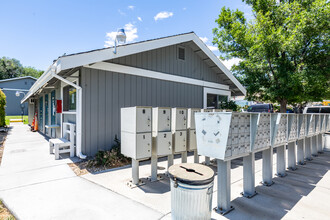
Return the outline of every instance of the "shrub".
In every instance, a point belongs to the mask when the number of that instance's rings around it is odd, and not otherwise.
[[[90,160],[88,166],[95,166],[114,167],[120,165],[126,164],[130,162],[130,159],[121,154],[121,148],[120,150],[121,144],[120,146],[120,141],[116,136],[114,140],[115,142],[110,151],[104,151],[102,150],[97,152],[93,160]]]
[[[4,93],[3,93],[1,89],[0,90],[0,127],[2,127],[6,125],[5,120],[5,113],[6,101],[6,97]]]
[[[229,100],[231,101],[224,101],[219,104],[219,109],[229,109],[233,111],[238,111],[240,110],[240,106],[236,104],[233,100]]]

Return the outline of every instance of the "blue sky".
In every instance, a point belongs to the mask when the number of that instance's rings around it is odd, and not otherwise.
[[[238,9],[250,16],[252,10],[239,0],[165,0],[144,1],[130,0],[71,0],[59,0],[55,1],[35,0],[12,0],[8,1],[0,0],[0,19],[2,24],[0,34],[0,57],[4,56],[19,59],[24,66],[31,66],[44,71],[59,55],[67,54],[101,48],[112,45],[114,34],[118,28],[125,27],[128,42],[134,42],[193,31],[206,42],[215,53],[219,54],[212,45],[212,29],[216,26],[215,21],[223,5],[232,9]],[[229,67],[235,60],[226,63]]]

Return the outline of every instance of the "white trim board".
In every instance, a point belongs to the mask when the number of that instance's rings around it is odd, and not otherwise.
[[[191,78],[174,75],[143,69],[117,64],[104,62],[100,62],[94,64],[90,66],[85,66],[83,67],[94,69],[109,71],[126,74],[144,77],[156,79],[181,83],[201,86],[204,87],[208,87],[217,89],[226,90],[227,90],[230,95],[229,86],[221,84],[209,82],[201,80],[193,79]]]
[[[214,62],[217,66],[237,87],[245,96],[246,90],[238,81],[233,75],[224,65],[219,59],[199,38],[194,32],[186,34],[168,37],[139,43],[123,45],[119,46],[115,55],[113,52],[113,48],[111,48],[89,52],[68,56],[61,57],[57,62],[57,72],[68,69],[76,67],[104,61],[143,52],[168,46],[182,43],[192,41]]]
[[[235,85],[245,96],[246,90],[216,56],[199,38],[195,33],[189,33],[173,36],[137,43],[122,45],[118,46],[116,55],[113,52],[113,48],[109,48],[100,50],[92,51],[60,57],[55,61],[34,84],[26,95],[21,101],[21,103],[25,102],[28,98],[41,88],[45,84],[57,74],[64,70],[65,70],[77,67],[89,65],[95,63],[100,62],[147,51],[164,47],[183,43],[188,42],[194,42],[216,65]]]

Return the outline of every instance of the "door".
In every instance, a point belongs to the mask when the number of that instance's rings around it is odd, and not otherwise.
[[[43,131],[43,97],[40,97],[39,100],[39,116],[38,114],[39,118],[39,122],[38,126],[40,131]]]
[[[51,92],[50,109],[51,119],[51,125],[55,125],[56,123],[55,124],[56,118],[56,108],[55,104],[56,106],[55,94],[55,90]],[[51,129],[51,137],[55,137],[55,129]]]
[[[49,98],[48,94],[45,94],[45,120],[44,118],[45,122],[45,125],[49,125],[49,101],[48,97]],[[48,130],[49,129],[45,128],[45,134],[48,134]]]

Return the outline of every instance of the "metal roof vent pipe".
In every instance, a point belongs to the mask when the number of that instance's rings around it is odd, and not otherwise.
[[[113,53],[116,54],[117,52],[117,44],[122,44],[126,43],[126,36],[125,31],[122,27],[122,29],[118,29],[117,34],[115,40],[114,50]]]

